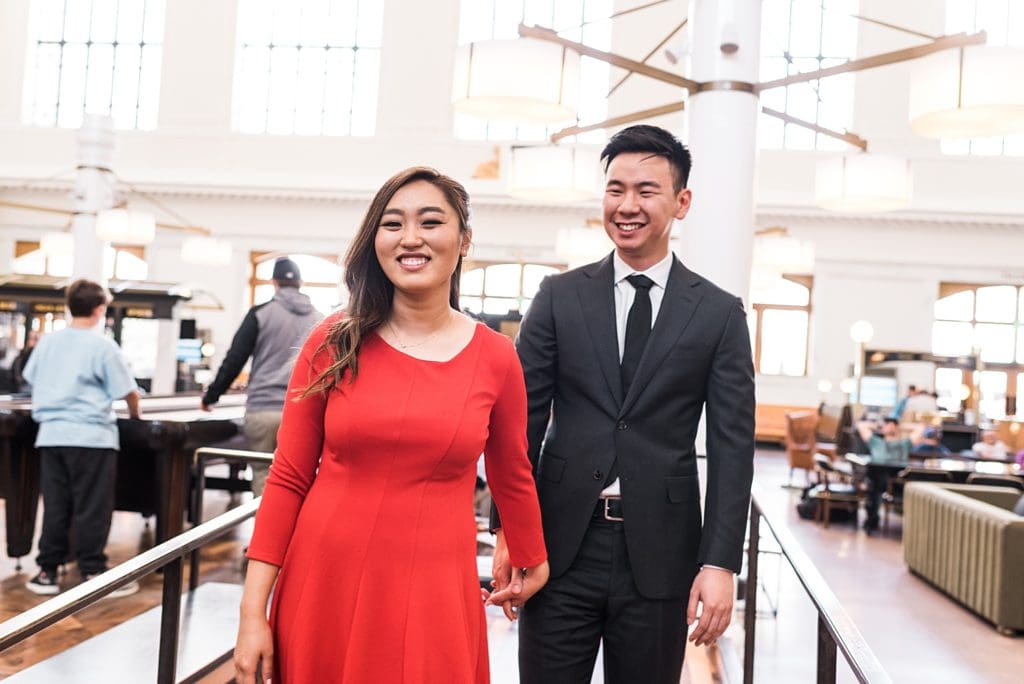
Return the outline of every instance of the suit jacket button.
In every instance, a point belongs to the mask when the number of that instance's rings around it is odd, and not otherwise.
[[[628,424],[624,421],[620,421],[619,423],[618,421],[616,428],[620,431],[624,431],[628,429]]]
[[[595,470],[593,474],[593,478],[596,480],[603,480],[604,476],[601,470]]]

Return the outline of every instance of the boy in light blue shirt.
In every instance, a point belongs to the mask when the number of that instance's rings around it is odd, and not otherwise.
[[[112,521],[119,437],[112,401],[125,398],[132,418],[139,418],[139,391],[117,345],[98,332],[111,296],[102,285],[88,280],[77,280],[67,288],[66,303],[73,319],[67,328],[42,337],[22,374],[32,388],[32,416],[39,425],[35,446],[40,450],[40,481],[44,510],[37,562],[41,570],[25,586],[36,594],[52,595],[60,592],[56,569],[70,555],[69,530],[75,528],[76,546],[74,553],[83,582],[108,569],[104,550]],[[138,584],[133,582],[111,593],[111,597],[137,592]]]

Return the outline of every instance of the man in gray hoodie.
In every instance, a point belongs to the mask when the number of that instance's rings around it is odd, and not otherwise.
[[[298,267],[292,260],[282,256],[275,261],[272,277],[275,287],[275,295],[271,300],[250,309],[236,332],[219,371],[200,402],[202,409],[209,411],[242,370],[247,360],[253,358],[248,382],[244,430],[249,448],[256,451],[274,452],[288,383],[297,352],[310,330],[324,317],[313,306],[308,296],[299,292],[302,282]],[[261,496],[269,466],[253,464],[252,490],[256,496]]]

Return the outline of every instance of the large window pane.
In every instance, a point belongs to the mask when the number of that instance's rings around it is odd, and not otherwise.
[[[963,371],[957,368],[938,368],[935,372],[935,390],[938,395],[937,403],[941,409],[954,412],[958,412],[962,406]]]
[[[1015,322],[1017,312],[1017,289],[1012,286],[990,286],[977,289],[976,320],[987,322]]]
[[[537,292],[543,278],[558,272],[557,268],[546,266],[530,264],[524,266],[523,271],[522,293],[524,297],[533,298]]]
[[[489,297],[513,297],[518,296],[521,290],[521,266],[517,264],[502,264],[488,267],[487,266],[485,280],[485,294]]]
[[[936,319],[947,320],[969,321],[973,319],[975,294],[973,290],[966,290],[938,299],[934,306],[934,315]]]
[[[760,369],[760,373],[802,376],[805,372],[806,347],[808,316],[806,311],[792,311],[768,309],[763,312]]]
[[[233,114],[234,129],[246,133],[326,135],[374,135],[376,116],[383,0],[240,0]]]
[[[850,15],[858,10],[856,0],[766,0],[762,3],[761,80],[770,80],[789,74],[807,73],[848,61],[856,56],[857,34],[857,20]],[[848,129],[851,123],[854,79],[849,76],[834,76],[827,79],[767,90],[760,95],[762,105],[817,125],[836,130]],[[788,149],[847,149],[841,142],[803,127],[784,122],[769,124],[763,114],[759,126],[759,146],[767,148],[783,146]]]
[[[973,326],[969,323],[937,321],[933,323],[932,342],[932,352],[937,355],[950,356],[968,355],[972,353],[973,339]]]
[[[996,371],[984,371],[978,373],[980,398],[979,403],[979,408],[983,416],[990,419],[1000,419],[1006,417],[1005,405],[1008,376],[1006,372]]]
[[[165,7],[165,0],[101,0],[68,2],[47,0],[32,0],[32,25],[36,31],[29,41],[35,52],[35,68],[25,85],[32,93],[25,98],[32,103],[31,111],[26,110],[27,122],[37,125],[55,125],[73,128],[80,127],[85,113],[112,114],[116,128],[154,129],[159,98],[160,67]]]
[[[1013,325],[984,324],[977,324],[975,330],[975,345],[981,349],[981,360],[990,363],[1013,363],[1015,354],[1014,343],[1015,339],[1015,329]]]
[[[484,268],[476,268],[463,273],[460,282],[460,294],[465,295],[483,295]]]

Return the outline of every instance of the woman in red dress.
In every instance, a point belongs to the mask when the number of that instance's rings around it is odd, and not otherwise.
[[[500,509],[513,564],[526,569],[526,583],[517,603],[527,599],[547,581],[548,570],[539,509],[525,441],[526,395],[518,358],[509,340],[458,312],[459,271],[470,244],[468,196],[461,184],[431,169],[416,167],[395,175],[378,191],[346,257],[345,281],[351,295],[347,311],[329,317],[314,329],[298,355],[279,433],[278,445],[248,551],[249,561],[234,659],[238,682],[267,681],[286,684],[319,682],[480,684],[489,680],[485,617],[476,564],[476,537],[473,507],[476,460],[483,451],[493,497]],[[269,621],[266,605],[273,588]]]

